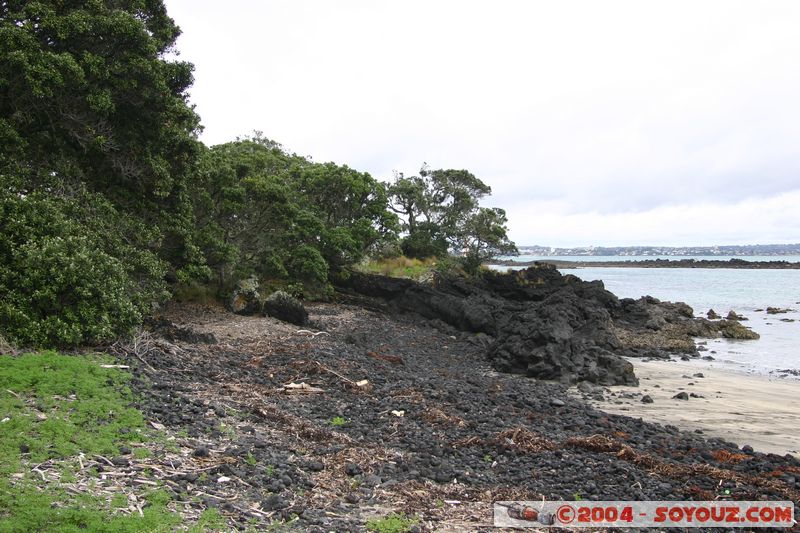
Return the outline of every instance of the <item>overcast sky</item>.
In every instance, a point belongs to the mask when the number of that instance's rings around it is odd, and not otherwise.
[[[424,160],[434,168],[467,168],[494,189],[487,205],[506,208],[512,237],[518,244],[581,245],[691,244],[696,245],[800,242],[800,1],[564,1],[436,1],[167,0],[168,11],[184,31],[177,44],[182,58],[195,64],[195,83],[190,94],[206,128],[201,138],[208,144],[222,143],[258,130],[297,153],[367,171],[380,180],[390,180],[393,170],[414,174]]]

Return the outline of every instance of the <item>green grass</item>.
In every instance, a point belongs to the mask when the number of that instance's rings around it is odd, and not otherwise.
[[[144,419],[141,413],[130,406],[133,398],[127,384],[130,376],[118,369],[100,367],[111,358],[100,356],[68,356],[50,352],[18,356],[0,356],[0,484],[0,532],[116,532],[171,531],[181,518],[167,510],[170,495],[159,488],[147,494],[143,515],[117,513],[115,509],[124,505],[123,496],[118,494],[110,501],[91,494],[72,494],[62,485],[90,472],[79,472],[77,457],[81,452],[87,459],[95,455],[112,456],[119,453],[119,445],[145,441],[150,437],[144,429]],[[61,481],[49,480],[45,482],[31,468],[52,459],[62,474]]]
[[[339,427],[344,426],[347,422],[347,421],[344,417],[338,416],[336,416],[331,419],[330,424],[335,427]]]
[[[224,529],[225,525],[225,520],[217,509],[211,508],[203,511],[198,522],[188,530],[191,533],[202,533],[210,531],[220,531]]]
[[[368,520],[366,524],[367,530],[376,533],[406,533],[413,525],[417,523],[417,519],[407,517],[406,515],[393,513],[385,517]]]
[[[358,269],[363,272],[401,278],[406,278],[418,280],[433,270],[437,264],[437,258],[419,259],[414,259],[401,256],[394,258],[388,258],[377,260],[373,260],[359,265]]]

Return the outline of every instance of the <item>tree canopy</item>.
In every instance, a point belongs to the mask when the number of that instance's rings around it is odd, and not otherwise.
[[[3,334],[19,342],[43,345],[69,345],[106,340],[130,328],[168,296],[162,281],[168,268],[184,274],[203,271],[202,258],[191,241],[191,211],[185,202],[187,182],[198,152],[199,119],[187,101],[186,90],[192,82],[192,65],[166,59],[180,31],[160,0],[72,1],[7,1],[0,2],[0,224],[3,228],[0,252]]]
[[[174,59],[174,43],[180,32],[161,0],[0,0],[0,228],[0,336],[26,345],[63,346],[104,342],[132,330],[179,286],[196,282],[223,292],[245,277],[256,277],[305,296],[327,297],[332,276],[370,255],[397,248],[398,234],[405,230],[402,246],[409,256],[461,254],[468,269],[476,269],[484,258],[514,250],[506,235],[504,211],[479,206],[492,190],[467,170],[421,170],[418,176],[399,178],[389,186],[369,174],[337,163],[319,163],[291,152],[260,134],[207,148],[197,139],[201,122],[187,98],[194,66]]]
[[[93,192],[100,192],[116,204],[141,209],[144,201],[164,206],[175,196],[197,149],[196,133],[200,120],[188,104],[186,90],[192,83],[192,64],[164,59],[180,32],[160,0],[137,0],[72,2],[52,1],[8,1],[0,3],[0,114],[0,176],[15,178],[17,186],[27,190],[44,186],[68,191],[80,184]]]
[[[418,176],[406,177],[400,173],[387,188],[390,201],[389,208],[403,217],[403,229],[407,234],[403,239],[401,245],[403,252],[410,257],[444,256],[450,250],[465,257],[464,263],[468,271],[476,271],[482,262],[496,255],[516,253],[516,248],[507,236],[505,211],[480,207],[480,201],[491,194],[491,188],[467,170],[441,169],[432,171],[424,164]]]
[[[279,144],[258,136],[205,149],[201,158],[198,182],[191,191],[197,219],[198,240],[221,287],[233,280],[253,274],[282,279],[292,279],[319,287],[327,285],[329,272],[357,262],[375,245],[394,237],[397,227],[397,218],[386,210],[387,198],[383,185],[368,174],[331,163],[318,164],[284,150]]]

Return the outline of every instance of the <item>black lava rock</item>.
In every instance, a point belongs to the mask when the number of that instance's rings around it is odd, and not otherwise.
[[[362,470],[360,466],[354,463],[348,463],[345,467],[345,471],[348,476],[353,476],[358,475],[362,473]]]
[[[206,446],[200,445],[194,450],[193,455],[196,457],[208,457],[210,454],[209,450]]]
[[[324,470],[324,464],[320,461],[310,461],[306,466],[307,469],[313,472],[319,472],[323,470]]]
[[[265,498],[262,502],[262,509],[269,511],[274,511],[283,509],[287,507],[288,505],[287,501],[280,496],[281,495],[273,494]]]
[[[297,299],[283,291],[276,291],[268,297],[264,303],[263,309],[265,314],[271,317],[300,326],[305,326],[308,322],[308,313],[303,304]]]

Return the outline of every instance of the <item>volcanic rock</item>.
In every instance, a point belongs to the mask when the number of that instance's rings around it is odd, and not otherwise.
[[[760,335],[736,321],[726,320],[721,320],[719,326],[719,330],[724,338],[751,340],[759,339]]]
[[[259,293],[259,285],[257,280],[251,277],[238,282],[232,293],[229,303],[229,309],[236,314],[243,315],[252,315],[261,311],[261,297]]]
[[[413,313],[431,321],[440,321],[458,330],[487,335],[487,356],[497,370],[568,383],[587,381],[601,385],[638,385],[631,363],[620,356],[667,358],[673,354],[699,355],[694,337],[756,338],[754,333],[735,322],[695,318],[692,308],[684,303],[663,302],[648,295],[637,300],[628,298],[620,300],[606,289],[601,281],[584,281],[574,275],[563,275],[552,265],[538,264],[527,269],[505,273],[488,271],[480,278],[470,278],[454,275],[436,275],[429,285],[410,280],[353,272],[344,279],[336,280],[342,290],[383,300],[390,312]]]
[[[263,308],[265,314],[271,317],[300,326],[305,326],[308,322],[308,312],[300,301],[284,291],[276,291],[265,300]]]
[[[744,316],[737,314],[734,310],[730,310],[726,317],[727,320],[744,321],[748,320],[748,318]]]
[[[782,314],[787,313],[792,310],[791,309],[785,308],[767,307],[766,309],[766,313],[774,315],[775,314]]]

